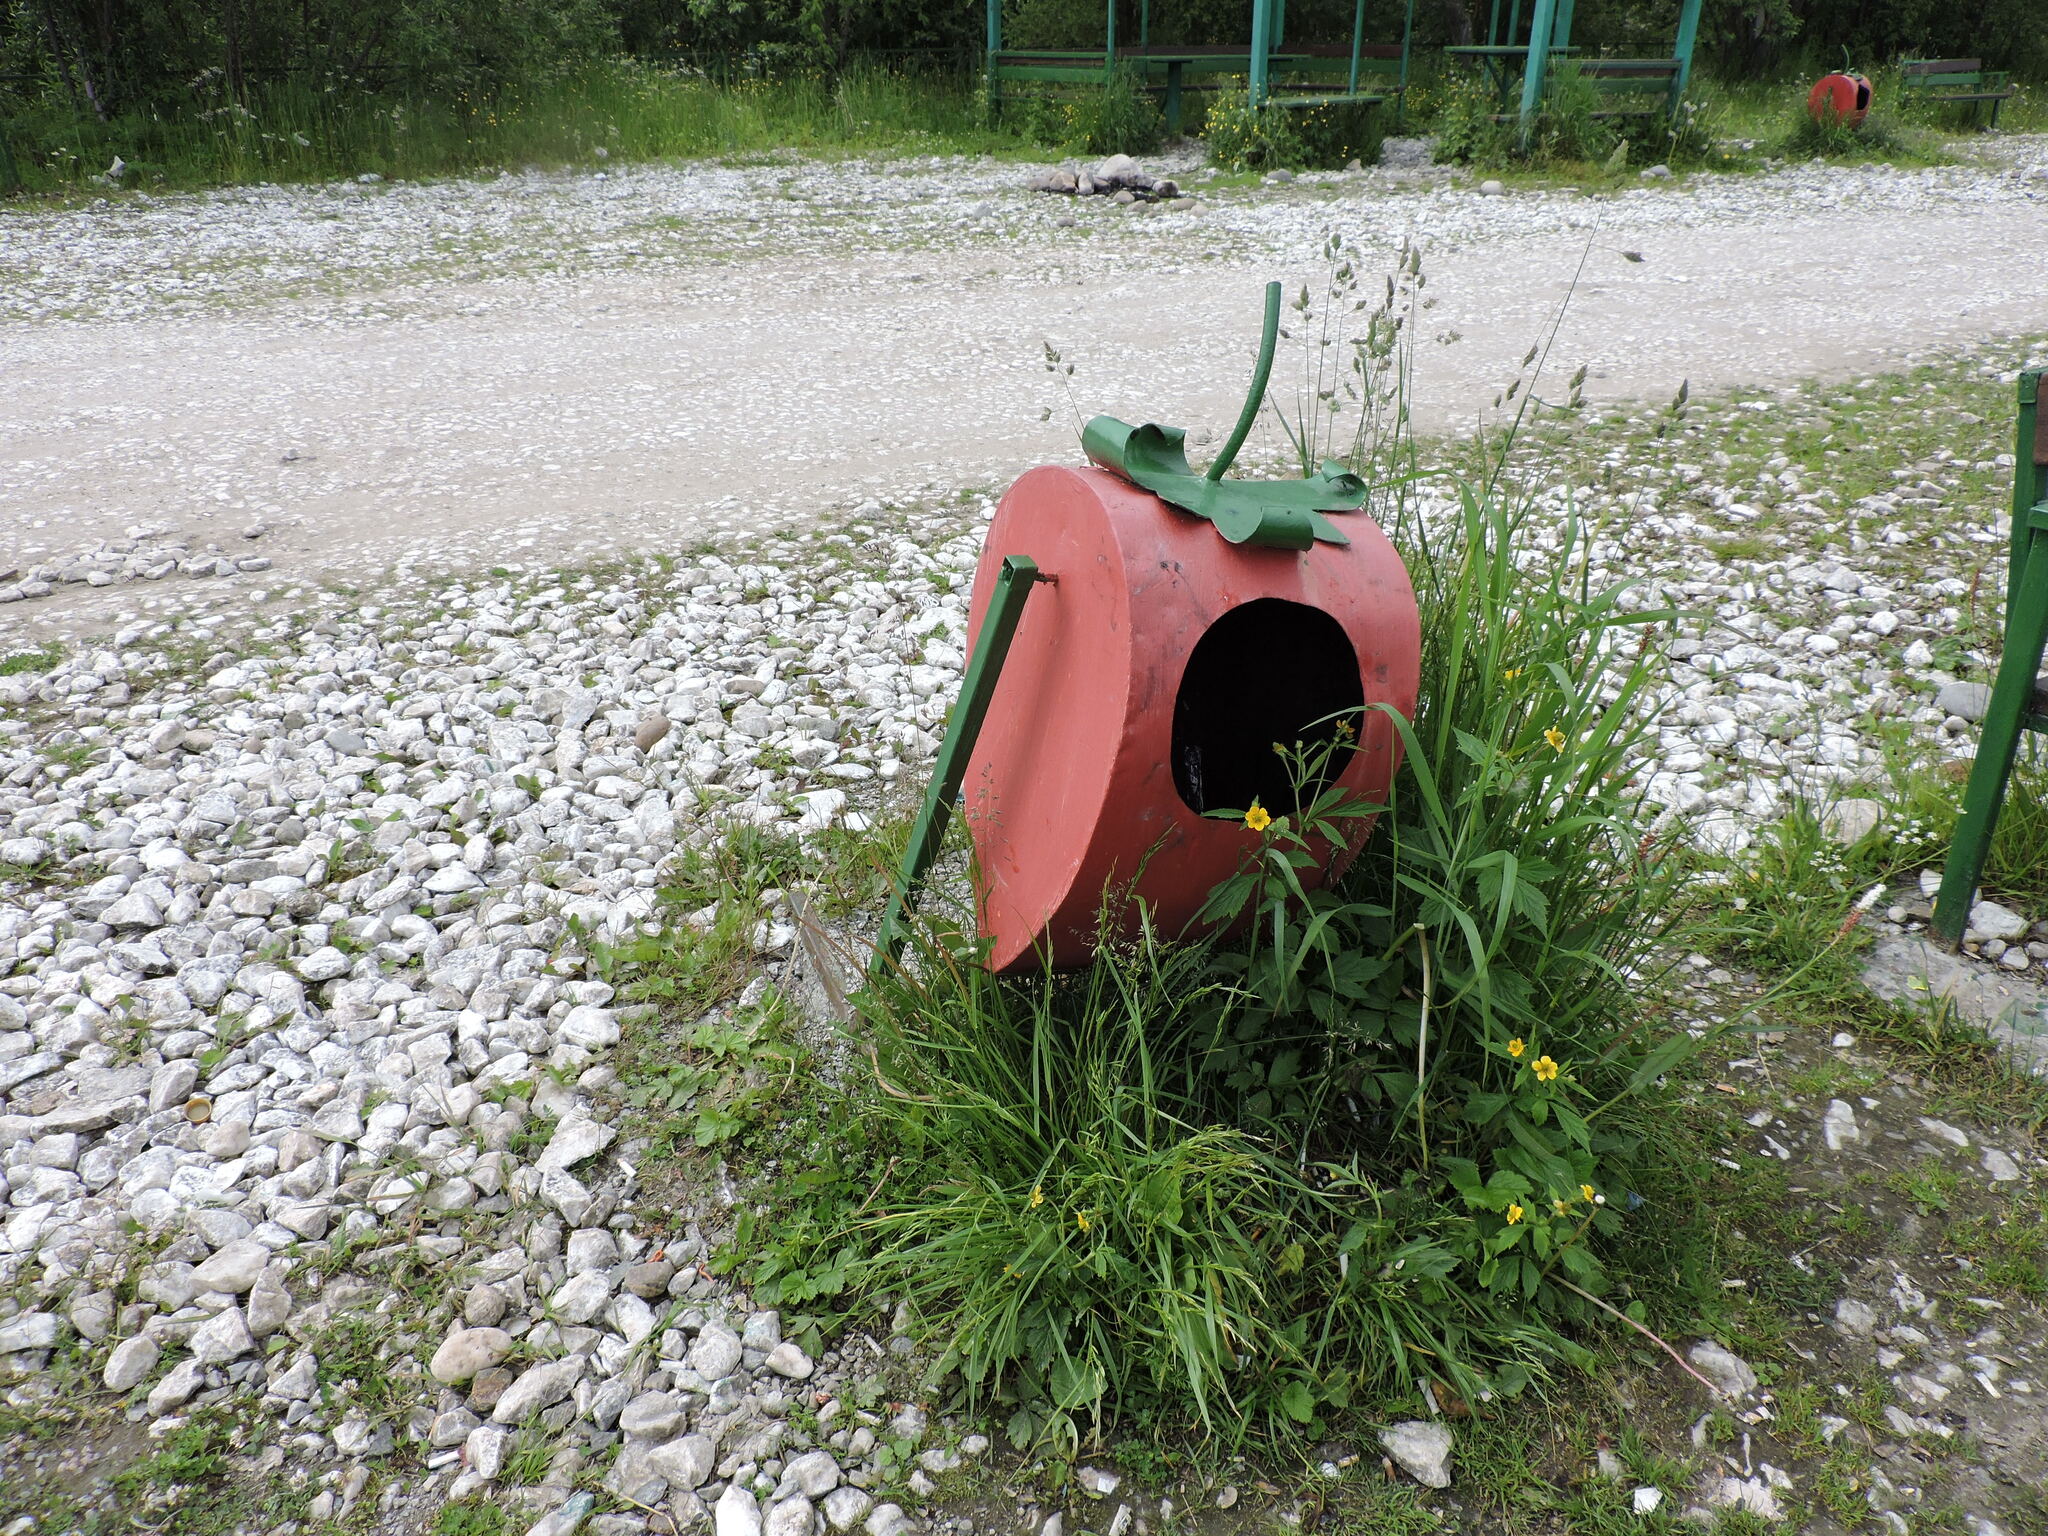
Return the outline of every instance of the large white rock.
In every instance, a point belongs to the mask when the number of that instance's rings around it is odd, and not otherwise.
[[[497,1327],[473,1327],[457,1330],[440,1345],[431,1360],[429,1370],[434,1379],[449,1386],[468,1381],[480,1372],[498,1364],[510,1354],[514,1342],[509,1334]]]
[[[647,1465],[665,1479],[672,1487],[693,1490],[709,1479],[717,1460],[716,1444],[706,1434],[693,1433],[659,1446],[647,1454]]]
[[[229,1307],[195,1330],[187,1341],[194,1359],[204,1364],[225,1364],[256,1350],[256,1342],[247,1326],[243,1311],[238,1307]]]
[[[739,1366],[743,1351],[742,1342],[739,1336],[722,1323],[712,1322],[705,1325],[691,1345],[689,1360],[691,1367],[707,1380],[716,1381],[732,1374]]]
[[[1693,1364],[1725,1395],[1731,1398],[1740,1398],[1757,1389],[1758,1379],[1749,1365],[1738,1356],[1712,1340],[1702,1340],[1694,1345],[1688,1353]]]
[[[110,1353],[103,1375],[104,1384],[111,1391],[126,1392],[140,1382],[156,1364],[161,1350],[154,1339],[143,1335],[124,1340]]]
[[[755,1497],[738,1483],[729,1483],[713,1509],[714,1536],[763,1536],[761,1515]]]
[[[577,1355],[565,1359],[532,1366],[514,1382],[499,1399],[492,1413],[493,1423],[518,1426],[536,1413],[567,1396],[587,1370],[587,1356]]]
[[[1397,1465],[1425,1486],[1438,1489],[1448,1487],[1451,1481],[1449,1462],[1453,1447],[1452,1435],[1447,1426],[1437,1422],[1407,1421],[1391,1426],[1379,1434],[1380,1442]]]
[[[202,1292],[241,1294],[252,1289],[274,1256],[269,1249],[252,1239],[242,1239],[227,1244],[194,1268],[194,1278]]]

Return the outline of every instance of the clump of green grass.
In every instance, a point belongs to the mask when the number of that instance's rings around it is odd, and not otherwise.
[[[231,105],[203,96],[102,122],[60,107],[23,107],[11,118],[10,139],[21,190],[40,194],[84,187],[119,155],[128,166],[119,186],[146,189],[265,181],[319,181],[373,172],[391,178],[433,177],[492,167],[591,165],[605,161],[812,153],[1012,153],[1035,147],[1014,127],[988,126],[977,80],[967,74],[856,64],[832,76],[804,72],[777,78],[714,79],[697,72],[619,60],[475,94],[329,93],[296,83],[253,84]]]
[[[17,650],[0,657],[0,676],[11,676],[52,670],[64,657],[65,651],[60,643],[53,641],[33,649]]]

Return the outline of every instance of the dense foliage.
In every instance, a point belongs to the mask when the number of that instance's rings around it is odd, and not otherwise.
[[[288,80],[324,89],[402,93],[491,92],[619,54],[754,70],[836,69],[858,54],[969,62],[983,37],[982,7],[959,0],[708,0],[10,0],[0,8],[0,118],[58,97],[99,118],[140,110],[171,111],[238,100],[252,88]],[[1700,40],[1702,62],[1733,74],[1839,60],[1842,51],[1866,67],[1898,54],[1968,54],[2023,72],[2048,69],[2048,20],[2036,0],[1708,0]],[[1676,0],[1583,0],[1576,12],[1575,40],[1595,50],[1667,48],[1675,24]],[[1034,46],[1098,45],[1106,23],[1102,0],[1005,0],[1005,37]],[[1246,0],[1160,0],[1148,8],[1153,38],[1191,43],[1243,42],[1249,27]],[[1468,41],[1486,30],[1488,10],[1481,0],[1436,0],[1417,9],[1418,43]],[[1291,42],[1333,42],[1348,38],[1354,8],[1344,0],[1296,0],[1286,15]],[[1403,8],[1393,0],[1372,0],[1365,10],[1369,37],[1398,38]],[[1118,0],[1120,37],[1138,36],[1140,0]]]

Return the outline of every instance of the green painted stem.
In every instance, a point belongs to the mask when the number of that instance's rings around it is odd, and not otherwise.
[[[898,873],[896,888],[886,909],[879,934],[877,960],[896,957],[906,940],[905,913],[915,905],[929,869],[939,852],[970,757],[984,721],[1006,656],[1034,583],[1054,578],[1041,576],[1033,559],[1010,555],[1003,562],[928,788]]]
[[[1267,285],[1260,352],[1251,387],[1239,419],[1226,443],[1206,471],[1206,479],[1218,482],[1229,469],[1254,424],[1264,399],[1275,355],[1283,286],[1276,280]]]

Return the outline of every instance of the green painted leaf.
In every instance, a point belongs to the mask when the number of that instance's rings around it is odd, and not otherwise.
[[[1315,475],[1300,480],[1272,481],[1210,480],[1194,471],[1186,459],[1184,430],[1152,424],[1133,426],[1110,416],[1097,416],[1084,427],[1083,448],[1090,461],[1157,495],[1168,504],[1212,522],[1229,543],[1302,550],[1319,541],[1345,546],[1350,540],[1321,513],[1355,511],[1363,504],[1365,482],[1327,460]]]

